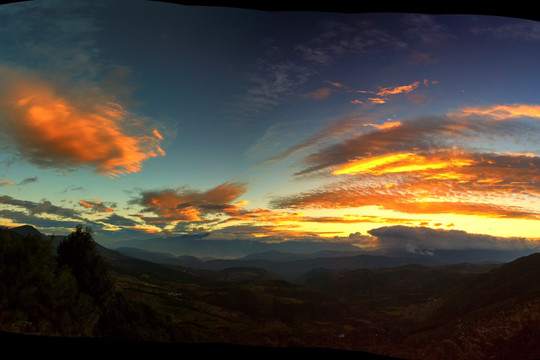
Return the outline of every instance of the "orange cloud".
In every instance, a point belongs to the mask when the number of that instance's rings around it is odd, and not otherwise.
[[[369,98],[368,100],[373,103],[379,104],[383,104],[386,103],[386,99],[382,98]]]
[[[403,94],[410,94],[416,90],[422,85],[426,86],[426,87],[437,83],[437,81],[423,80],[425,81],[418,81],[408,85],[397,86],[393,87],[382,87],[377,91],[372,91],[358,90],[354,91],[357,93],[372,94],[377,96],[375,97],[368,98],[369,102],[376,104],[383,104],[388,101],[388,97]],[[422,101],[423,97],[416,96],[411,98],[412,102],[418,103]],[[354,100],[352,103],[362,104],[363,102],[359,100]]]
[[[333,172],[334,175],[369,173],[379,175],[388,173],[411,172],[418,172],[420,171],[459,167],[472,165],[474,161],[470,159],[462,158],[451,156],[443,158],[431,155],[427,156],[413,153],[399,153],[397,154],[390,154],[364,159],[352,161],[340,167]]]
[[[0,75],[3,80],[0,90],[1,111],[5,122],[0,124],[16,146],[21,156],[43,167],[70,166],[89,166],[96,169],[98,173],[111,176],[137,172],[141,169],[143,162],[149,158],[166,155],[159,145],[162,137],[156,130],[151,137],[146,129],[138,128],[138,122],[114,97],[83,86],[71,88],[68,92],[64,86],[47,79],[40,74],[19,70],[0,67]]]
[[[355,161],[335,171],[335,175],[349,175],[345,181],[319,189],[273,200],[271,204],[276,209],[288,208],[301,209],[308,208],[327,209],[337,209],[373,206],[408,214],[457,214],[504,218],[517,218],[540,219],[540,211],[532,205],[528,207],[523,199],[537,200],[540,195],[540,158],[519,154],[511,155],[460,153],[449,152],[422,155],[413,153],[391,154]]]
[[[380,130],[389,129],[400,126],[403,124],[399,121],[391,121],[381,124],[374,124],[370,123],[368,124],[364,124],[364,126],[369,126],[374,127]]]
[[[497,120],[503,120],[513,118],[529,117],[536,118],[540,118],[540,105],[520,104],[513,104],[509,105],[498,105],[482,107],[468,107],[460,110],[460,113],[464,115],[487,115]]]
[[[203,222],[210,216],[230,213],[234,213],[242,203],[230,204],[245,192],[246,188],[244,184],[232,183],[225,183],[203,192],[186,188],[161,190],[157,191],[147,191],[142,193],[140,198],[132,200],[131,203],[139,205],[144,207],[144,211],[154,213],[157,217],[142,217],[142,219],[149,223],[196,222]]]
[[[413,91],[419,87],[421,83],[419,82],[415,82],[415,83],[408,85],[393,87],[388,87],[382,88],[378,91],[375,93],[380,96],[397,95],[395,94],[409,93]]]

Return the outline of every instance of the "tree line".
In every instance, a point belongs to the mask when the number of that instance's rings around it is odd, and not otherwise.
[[[7,229],[0,229],[0,331],[45,335],[61,336],[108,337],[155,341],[174,341],[174,331],[171,320],[144,303],[128,299],[115,289],[115,283],[107,262],[98,251],[91,228],[84,228],[79,224],[73,232],[54,246],[54,238],[47,239],[37,236],[28,235],[24,237]]]

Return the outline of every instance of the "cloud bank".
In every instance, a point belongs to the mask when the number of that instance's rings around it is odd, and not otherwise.
[[[540,243],[529,240],[520,238],[515,238],[511,239],[479,234],[470,234],[464,231],[452,230],[437,230],[425,227],[388,226],[370,230],[369,234],[376,238],[371,244],[382,250],[403,250],[410,253],[432,254],[434,250],[469,249],[488,249],[503,250],[526,249],[534,249],[539,247]]]

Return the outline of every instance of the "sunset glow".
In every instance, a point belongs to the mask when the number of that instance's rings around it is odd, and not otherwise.
[[[426,170],[439,170],[449,168],[468,166],[473,164],[473,160],[467,159],[453,158],[443,159],[435,157],[430,157],[429,159],[425,156],[412,153],[404,154],[384,155],[363,160],[352,161],[346,165],[342,166],[333,172],[334,175],[354,174],[363,173],[369,173],[379,175],[390,173],[411,172],[418,172]],[[437,177],[440,175],[444,178],[446,173],[439,173],[433,176]]]
[[[537,22],[521,19],[460,15],[397,14],[271,13],[249,10],[177,6],[158,2],[135,2],[133,12],[143,14],[145,19],[125,17],[122,3],[114,1],[96,6],[89,3],[58,10],[55,22],[39,16],[45,5],[36,1],[10,4],[0,8],[0,21],[13,31],[0,37],[0,133],[2,144],[0,183],[0,220],[6,227],[30,223],[48,233],[62,233],[82,222],[92,227],[103,241],[114,242],[121,239],[203,234],[213,239],[341,241],[355,242],[359,247],[378,246],[377,229],[388,226],[425,227],[442,231],[450,229],[511,239],[520,238],[533,244],[540,236],[540,118],[538,71],[540,56]],[[508,33],[495,31],[502,26]]]

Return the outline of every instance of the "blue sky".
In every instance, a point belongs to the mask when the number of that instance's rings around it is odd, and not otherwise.
[[[47,233],[68,233],[78,222],[92,227],[101,241],[204,232],[217,239],[309,239],[358,241],[358,246],[377,246],[376,229],[395,226],[428,227],[442,231],[456,230],[505,238],[537,239],[540,228],[540,201],[539,90],[540,24],[531,20],[496,16],[399,13],[266,12],[258,10],[192,6],[146,1],[69,2],[57,1],[31,1],[0,6],[0,23],[8,25],[0,40],[2,154],[0,158],[0,219],[6,227],[30,223]]]

